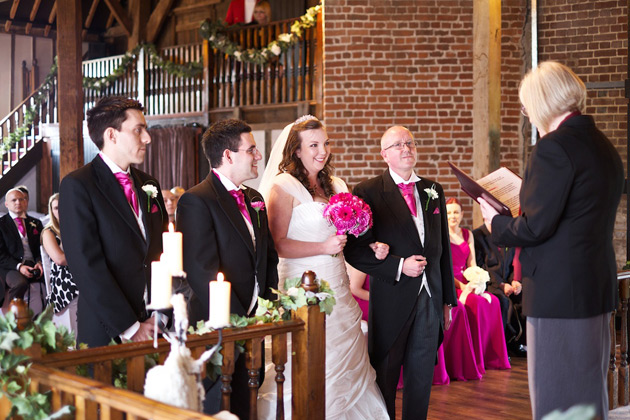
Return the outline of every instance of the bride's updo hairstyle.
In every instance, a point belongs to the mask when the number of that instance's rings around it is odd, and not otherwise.
[[[298,179],[309,192],[313,196],[315,193],[314,189],[309,183],[307,171],[303,165],[301,160],[296,156],[296,151],[300,149],[302,140],[300,133],[309,130],[325,129],[322,123],[316,118],[310,115],[299,118],[293,125],[289,133],[283,152],[283,158],[279,165],[279,171],[288,173]],[[320,181],[325,193],[327,197],[331,197],[334,193],[331,176],[333,169],[331,162],[332,156],[331,154],[323,169],[319,171],[317,177]]]

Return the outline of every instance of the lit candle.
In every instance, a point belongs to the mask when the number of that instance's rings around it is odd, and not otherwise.
[[[174,231],[173,223],[169,223],[169,228],[168,232],[163,232],[163,251],[165,256],[168,269],[172,276],[180,276],[183,272],[182,242],[182,233]]]
[[[210,281],[209,294],[209,326],[215,329],[225,327],[229,325],[230,307],[231,283],[224,280],[223,274],[219,272],[216,281]]]
[[[150,307],[153,309],[157,309],[170,308],[171,306],[170,300],[172,292],[172,278],[167,264],[164,260],[164,254],[162,254],[161,261],[152,261],[151,266],[152,270],[151,275],[151,300]]]

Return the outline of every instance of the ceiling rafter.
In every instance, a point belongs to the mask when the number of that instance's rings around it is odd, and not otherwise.
[[[10,10],[10,17],[5,23],[5,32],[9,32],[12,22],[12,21],[15,17],[20,1],[21,0],[13,0],[13,2],[12,6]]]
[[[146,32],[147,42],[154,43],[157,36],[173,4],[174,0],[160,0],[160,1],[155,8],[151,14],[146,27]]]
[[[44,32],[46,37],[49,33],[54,22],[56,18],[57,8],[57,1],[55,0],[48,19],[48,23],[45,28]]]
[[[85,21],[84,28],[82,32],[82,38],[84,39],[86,36],[87,32],[91,25],[97,9],[99,2],[99,0],[93,0],[93,1]]]
[[[124,9],[120,4],[118,0],[103,0],[108,7],[112,14],[123,29],[128,37],[132,35],[132,23],[127,13]]]
[[[41,0],[35,0],[35,1],[32,8],[29,19],[31,21],[26,25],[25,32],[27,36],[29,34],[32,27],[32,23],[35,19],[41,3]]]

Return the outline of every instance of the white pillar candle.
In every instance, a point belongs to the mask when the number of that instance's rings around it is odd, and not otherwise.
[[[231,286],[230,282],[224,280],[223,274],[219,272],[216,281],[210,281],[209,292],[209,326],[215,329],[225,327],[229,325],[230,309],[230,304]]]
[[[166,256],[166,262],[172,276],[177,276],[183,274],[182,237],[182,233],[174,231],[173,223],[169,223],[169,228],[168,232],[163,232],[163,251]]]
[[[171,306],[170,300],[172,292],[172,278],[168,266],[164,260],[164,254],[162,254],[162,261],[154,261],[150,264],[152,269],[151,276],[151,298],[150,307],[153,309],[159,309],[172,307]]]

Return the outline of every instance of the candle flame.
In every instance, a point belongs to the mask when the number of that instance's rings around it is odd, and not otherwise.
[[[172,222],[170,222],[168,228],[170,233],[173,233],[174,231],[174,226]]]
[[[223,273],[219,272],[217,275],[217,281],[221,282],[224,281],[224,277]]]

